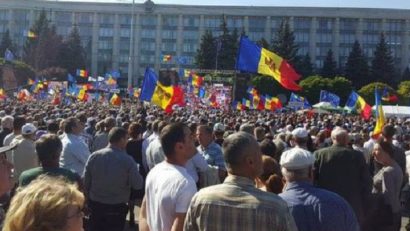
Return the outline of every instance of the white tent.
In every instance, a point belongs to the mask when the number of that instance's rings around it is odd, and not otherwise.
[[[385,105],[387,106],[382,106],[383,108],[384,113],[386,117],[410,117],[410,107],[408,106],[397,106]],[[374,105],[371,109],[376,110],[376,108]]]

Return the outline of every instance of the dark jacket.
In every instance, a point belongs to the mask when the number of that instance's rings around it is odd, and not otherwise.
[[[369,171],[362,153],[343,146],[333,145],[333,146],[319,150],[314,153],[316,158],[315,165],[315,184],[319,187],[335,192],[344,198],[351,206],[355,212],[358,219],[359,223],[363,223],[364,219],[364,204],[371,192],[372,186],[372,181]]]

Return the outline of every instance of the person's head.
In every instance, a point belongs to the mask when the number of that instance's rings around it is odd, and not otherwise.
[[[1,125],[3,129],[7,129],[12,130],[13,128],[13,124],[14,118],[11,116],[6,116],[2,118],[1,121]]]
[[[345,129],[338,127],[337,127],[331,131],[331,137],[333,144],[344,146],[348,146],[347,145],[349,141],[349,138],[348,133]]]
[[[116,126],[116,121],[115,119],[111,117],[106,117],[108,118],[105,118],[104,122],[105,126],[105,130],[106,132],[110,132],[111,129]]]
[[[141,136],[143,132],[143,128],[142,128],[141,124],[134,122],[132,123],[131,123],[128,129],[128,133],[131,138],[134,139],[139,139]]]
[[[307,181],[311,182],[313,179],[313,165],[315,161],[314,155],[308,151],[304,149],[298,148],[295,148],[283,153],[281,157],[280,164],[282,168],[281,170],[285,180],[288,182],[299,181]]]
[[[195,145],[194,141],[194,137],[190,130],[188,126],[182,123],[176,122],[178,123],[173,123],[169,124],[161,131],[160,138],[160,142],[167,160],[174,163],[178,164],[183,165],[196,154],[197,151]]]
[[[83,124],[76,118],[74,117],[70,117],[64,120],[64,132],[68,134],[72,134],[77,135],[81,134],[84,128]]]
[[[218,139],[223,139],[223,136],[225,132],[225,126],[221,123],[216,123],[213,128],[215,138]]]
[[[280,167],[276,160],[269,156],[263,155],[262,156],[262,166],[263,170],[262,174],[258,177],[258,181],[262,183],[266,188],[266,191],[271,192],[277,194],[281,193],[284,185],[283,186],[282,176],[281,172]]]
[[[109,142],[111,146],[114,146],[120,149],[125,149],[126,147],[128,136],[127,130],[121,127],[114,127],[109,131],[108,136]]]
[[[35,143],[35,148],[39,161],[43,164],[48,164],[55,165],[55,167],[58,167],[59,163],[60,156],[62,149],[62,143],[58,136],[53,134],[46,134],[39,138]]]
[[[13,185],[12,174],[13,165],[5,158],[5,155],[0,155],[0,197],[2,196],[11,190]]]
[[[153,132],[159,134],[158,127],[158,126],[160,122],[159,120],[155,120],[152,124],[152,128]]]
[[[245,123],[245,124],[240,125],[239,131],[247,132],[248,133],[253,135],[254,133],[254,127],[253,125],[249,123]]]
[[[254,135],[258,142],[260,142],[265,139],[265,130],[264,128],[259,126],[260,127],[256,127],[254,130]]]
[[[25,124],[26,124],[26,120],[25,117],[21,116],[16,116],[13,121],[13,129],[15,133],[20,133],[21,131],[22,126]]]
[[[3,231],[21,231],[30,230],[53,231],[82,231],[84,213],[82,212],[84,201],[84,195],[78,190],[76,186],[67,182],[60,178],[41,176],[32,182],[26,187],[18,189],[18,191],[11,201],[9,209],[4,221]]]
[[[275,158],[276,150],[276,146],[273,142],[272,140],[266,139],[259,144],[261,149],[262,154],[265,155],[269,156],[273,158]]]
[[[392,144],[382,139],[377,143],[375,144],[373,149],[373,153],[372,153],[376,161],[384,166],[388,164],[389,164],[392,159],[393,153],[394,152],[393,149]]]
[[[212,132],[213,134],[212,128],[206,125],[201,125],[197,127],[196,136],[199,143],[202,147],[206,147],[213,141]]]
[[[394,134],[395,136],[396,130],[393,125],[388,125],[390,124],[386,125],[385,125],[382,130],[382,135],[384,139],[388,142],[392,142],[393,138]]]
[[[36,126],[31,123],[27,123],[24,125],[23,126],[21,130],[21,133],[24,138],[27,139],[35,140],[35,135],[37,130]]]
[[[298,146],[306,146],[308,139],[309,134],[307,130],[303,128],[297,128],[293,130],[291,134],[292,134],[292,142],[293,142]]]
[[[48,133],[53,134],[57,134],[59,129],[59,127],[58,123],[54,120],[47,122],[47,129]]]
[[[238,132],[230,135],[224,140],[223,147],[223,153],[227,170],[229,174],[241,176],[250,178],[254,179],[262,174],[262,157],[260,149],[258,143],[252,134],[245,132]]]

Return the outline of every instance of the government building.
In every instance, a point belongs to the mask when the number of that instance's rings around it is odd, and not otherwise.
[[[230,30],[236,29],[243,31],[254,41],[264,38],[270,43],[283,19],[287,19],[294,32],[300,55],[309,53],[315,68],[321,68],[328,50],[332,49],[335,59],[339,66],[344,66],[354,41],[359,41],[367,57],[371,59],[382,32],[386,34],[386,39],[391,49],[397,70],[403,71],[410,63],[410,10],[346,8],[290,7],[220,6],[173,5],[156,4],[149,0],[144,3],[120,2],[77,2],[34,0],[9,0],[0,2],[0,35],[8,29],[13,40],[18,45],[17,56],[21,56],[22,48],[26,38],[23,33],[30,29],[42,10],[46,11],[50,24],[55,24],[58,35],[67,36],[74,25],[78,27],[87,55],[89,72],[94,76],[103,75],[105,70],[120,70],[123,77],[127,77],[131,61],[134,83],[140,81],[147,66],[157,68],[194,68],[194,58],[201,41],[201,36],[210,29],[215,37],[221,34],[220,25],[222,16],[226,18],[227,25]],[[173,58],[166,60],[169,55]]]

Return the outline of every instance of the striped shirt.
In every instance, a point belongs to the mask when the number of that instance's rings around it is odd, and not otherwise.
[[[222,184],[217,185],[205,188],[198,192],[193,198],[186,216],[184,230],[191,231],[213,231],[217,230],[232,231],[245,231],[254,230],[263,231],[267,230],[284,231],[292,231],[297,230],[296,224],[287,207],[286,202],[281,199],[276,195],[272,193],[261,191],[254,186],[254,181],[248,178],[233,175],[229,175]]]

